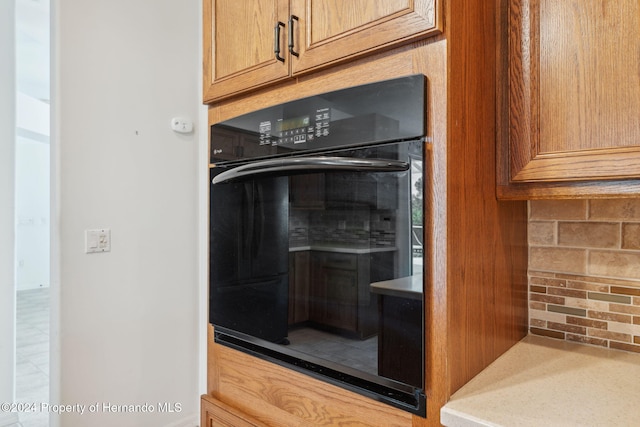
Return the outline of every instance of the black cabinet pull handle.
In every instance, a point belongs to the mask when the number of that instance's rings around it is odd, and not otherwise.
[[[288,43],[289,50],[290,54],[291,54],[297,57],[299,56],[299,53],[294,51],[294,25],[293,20],[298,21],[298,17],[294,15],[291,15],[289,21]]]
[[[274,31],[275,33],[275,42],[274,47],[275,57],[278,61],[285,62],[284,58],[280,56],[280,29],[281,27],[285,27],[285,24],[279,21],[275,27]]]

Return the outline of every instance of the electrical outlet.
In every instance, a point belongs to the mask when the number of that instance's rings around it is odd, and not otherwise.
[[[109,252],[111,249],[111,240],[110,229],[95,229],[91,230],[85,230],[85,253],[94,253]]]

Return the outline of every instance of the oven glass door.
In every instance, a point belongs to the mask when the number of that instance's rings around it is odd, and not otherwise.
[[[253,354],[264,352],[270,359],[295,360],[313,370],[336,373],[343,378],[354,378],[413,394],[424,387],[423,230],[423,141],[396,143],[246,164],[212,169],[211,212],[210,318],[218,340],[242,348],[245,342]]]

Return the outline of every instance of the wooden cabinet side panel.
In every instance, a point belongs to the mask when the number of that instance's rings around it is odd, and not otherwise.
[[[425,144],[424,163],[425,178],[424,201],[424,300],[425,392],[427,399],[427,420],[414,417],[413,427],[424,426],[435,427],[440,425],[440,409],[450,398],[449,387],[451,372],[457,368],[449,365],[448,345],[448,295],[447,272],[448,267],[446,250],[447,242],[447,223],[446,214],[448,207],[446,168],[448,132],[447,118],[449,109],[447,91],[448,84],[447,61],[447,51],[448,41],[442,41],[414,50],[415,72],[424,73],[428,79],[426,115],[428,141],[433,142]]]
[[[497,62],[495,18],[500,9],[496,7],[496,2],[451,2],[448,11],[448,57],[447,70],[448,104],[446,168],[445,172],[447,205],[443,232],[446,233],[447,355],[447,367],[450,377],[447,391],[452,394],[527,334],[527,208],[524,202],[498,202],[495,197],[496,159],[496,66]],[[436,159],[434,163],[439,166],[443,162]]]

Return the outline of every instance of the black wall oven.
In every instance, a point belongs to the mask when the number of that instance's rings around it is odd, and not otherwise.
[[[309,97],[247,114],[212,126],[210,149],[210,316],[216,342],[305,373],[412,412],[425,416],[424,376],[423,253],[425,108],[426,82],[424,75],[414,75]]]

